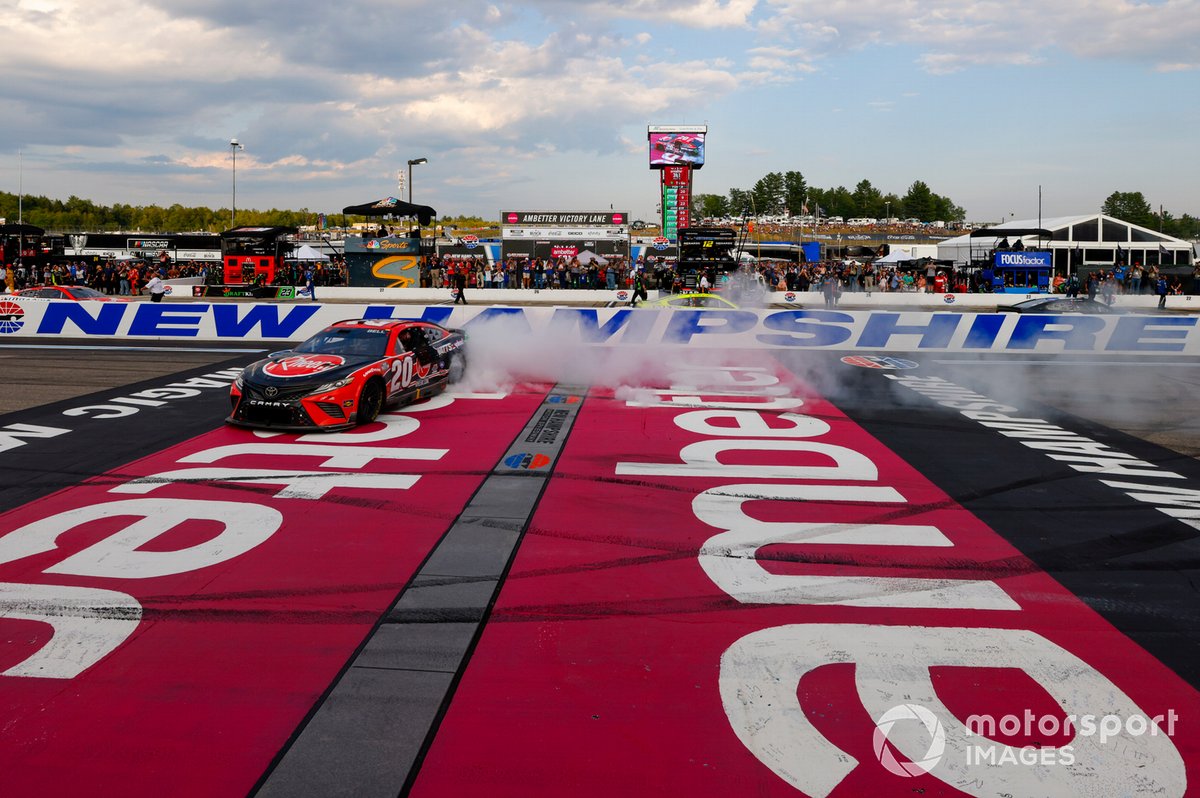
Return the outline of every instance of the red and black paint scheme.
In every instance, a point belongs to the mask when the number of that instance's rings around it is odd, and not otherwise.
[[[399,406],[437,394],[461,378],[466,366],[464,333],[422,321],[357,319],[337,322],[293,349],[277,352],[248,366],[231,387],[231,412],[226,421],[234,425],[297,431],[344,429],[373,421],[386,406]]]
[[[16,295],[25,298],[55,299],[73,301],[132,302],[132,297],[107,295],[94,289],[83,286],[73,285],[69,286],[59,285],[38,285],[17,291]]]

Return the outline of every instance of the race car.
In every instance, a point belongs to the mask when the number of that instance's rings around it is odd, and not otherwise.
[[[235,425],[287,431],[335,431],[374,421],[385,406],[397,406],[436,395],[461,378],[466,368],[465,333],[423,321],[354,319],[337,322],[290,350],[278,351],[248,366],[231,386],[231,412],[225,422]]]
[[[674,156],[666,160],[677,159],[683,162],[697,162],[703,159],[702,140],[690,135],[682,134],[673,134],[663,136],[654,142],[654,150],[663,152],[667,156]]]
[[[1093,314],[1104,315],[1123,314],[1128,311],[1098,301],[1082,297],[1069,297],[1049,295],[1038,297],[996,308],[1001,312],[1048,314]]]
[[[75,301],[130,302],[132,298],[127,296],[107,295],[93,289],[82,286],[42,285],[18,290],[15,295],[27,298],[56,299]]]
[[[699,307],[727,309],[737,309],[738,305],[726,298],[713,293],[705,292],[686,292],[669,296],[663,299],[648,303],[644,307],[692,308]]]

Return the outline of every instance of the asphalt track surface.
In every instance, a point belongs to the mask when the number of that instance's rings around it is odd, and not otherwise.
[[[1200,497],[1200,364],[1190,360],[906,355],[905,370],[846,364],[834,353],[779,353],[747,363],[718,358],[671,366],[625,388],[522,382],[470,393],[344,436],[265,436],[222,426],[230,374],[262,353],[238,348],[0,345],[0,601],[1,794],[188,795],[802,795],[1191,795],[1200,768],[1200,544],[1188,513]],[[1093,779],[1065,766],[943,770],[908,778],[892,774],[871,746],[876,707],[918,700],[903,688],[908,643],[928,627],[1033,632],[1086,663],[1149,715],[1175,711],[1174,754],[1127,739],[1115,772],[1088,760]],[[817,536],[750,549],[762,572],[721,568],[748,555],[714,545],[716,509],[701,522],[697,496],[829,464],[786,448],[726,452],[712,469],[688,473],[684,447],[739,438],[729,419],[680,415],[730,412],[724,390],[669,391],[745,366],[787,388],[752,400],[804,396],[804,406],[762,412],[766,425],[741,437],[773,440],[791,424],[822,425],[821,441],[865,456],[877,477],[848,472],[842,481],[854,500],[829,493],[802,501]],[[928,672],[951,713],[1104,711],[1115,691],[1088,692],[1085,670],[1067,668],[1074,693],[1039,689],[999,636],[971,662],[971,634],[961,633]],[[788,649],[839,652],[790,683],[772,656]],[[848,542],[862,524],[948,538],[941,543]],[[154,534],[121,533],[120,517],[178,513]],[[844,578],[825,588],[770,588],[766,574]],[[863,641],[898,628],[903,638],[882,646],[896,668],[869,664]],[[795,502],[778,507],[749,492],[761,522],[794,522]],[[970,582],[971,598],[921,591],[912,579]],[[807,722],[841,753],[799,744]],[[864,488],[899,491],[905,503],[871,505]],[[1010,746],[1066,744],[1071,740],[1012,734]],[[155,502],[113,516],[88,510],[117,502]],[[1073,468],[1098,452],[1117,474]],[[984,419],[967,417],[961,405],[987,400]],[[887,700],[866,702],[879,669]],[[307,482],[295,473],[329,470],[345,476]],[[85,633],[102,620],[117,646]],[[333,460],[338,445],[377,455]],[[789,693],[801,716],[774,716]],[[718,406],[668,404],[685,393]],[[857,766],[825,783],[849,759]],[[68,518],[46,533],[46,518]]]

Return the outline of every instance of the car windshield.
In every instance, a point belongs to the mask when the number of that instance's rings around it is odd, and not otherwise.
[[[296,347],[295,351],[303,353],[335,354],[379,358],[384,357],[388,338],[388,330],[351,327],[328,329],[319,333]]]
[[[90,288],[77,286],[67,289],[68,293],[77,299],[81,299],[104,298],[105,295],[100,292]]]

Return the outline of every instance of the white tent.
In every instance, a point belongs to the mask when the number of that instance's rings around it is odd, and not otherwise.
[[[580,263],[580,264],[585,265],[595,262],[599,265],[607,265],[608,260],[598,255],[593,251],[584,249],[586,250],[579,251],[576,256]]]
[[[993,249],[1013,247],[1018,241],[1024,250],[1053,251],[1055,269],[1061,272],[1080,266],[1097,265],[1110,268],[1122,259],[1128,264],[1190,265],[1191,243],[1178,238],[1101,214],[1094,213],[1086,215],[1037,219],[1012,220],[988,228],[994,235],[962,235],[938,243],[938,260],[954,260],[957,265],[967,265],[973,260],[987,257]],[[1040,229],[1049,232],[1049,236],[1009,234],[1007,230],[1025,230]]]
[[[874,261],[875,264],[890,264],[910,261],[918,259],[911,254],[897,248],[893,248],[886,256],[879,258]]]
[[[291,259],[301,261],[326,261],[330,258],[323,253],[309,245],[305,244],[293,253]]]

